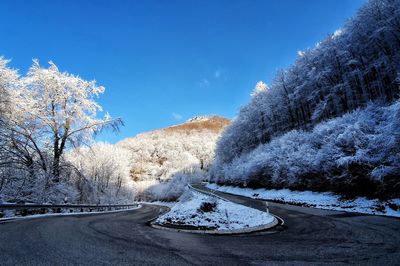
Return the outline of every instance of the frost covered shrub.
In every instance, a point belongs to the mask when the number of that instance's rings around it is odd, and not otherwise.
[[[90,147],[83,147],[74,150],[67,154],[67,160],[75,168],[71,173],[71,177],[78,191],[79,196],[78,199],[79,202],[100,204],[132,202],[134,200],[135,192],[134,183],[130,178],[129,174],[130,166],[130,153],[125,149],[109,144],[100,142],[95,144]]]
[[[12,203],[57,203],[55,204],[63,203],[66,199],[70,202],[76,202],[78,196],[78,192],[74,184],[65,172],[60,176],[60,181],[56,184],[52,185],[51,187],[47,186],[47,180],[52,177],[46,176],[46,173],[36,172],[34,178],[26,171],[22,169],[2,168],[0,172],[4,176],[0,183],[0,204],[2,201]]]
[[[400,101],[388,106],[383,106],[376,104],[371,104],[367,107],[317,125],[312,131],[294,130],[274,139],[268,143],[260,145],[250,152],[234,159],[230,164],[220,164],[217,159],[211,169],[212,181],[224,183],[262,187],[280,188],[284,187],[303,190],[307,189],[321,191],[334,191],[350,197],[360,195],[372,197],[400,197]]]
[[[217,203],[215,202],[202,202],[198,210],[201,212],[211,212],[215,211],[216,207],[217,207]]]
[[[182,194],[186,188],[189,183],[194,183],[202,181],[206,178],[206,172],[200,169],[198,169],[190,173],[178,172],[170,176],[168,180],[159,181],[155,180],[151,180],[135,182],[135,186],[137,190],[137,197],[141,200],[152,200],[173,201],[177,200]]]

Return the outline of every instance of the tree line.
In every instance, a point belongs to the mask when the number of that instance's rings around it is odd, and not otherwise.
[[[251,102],[242,108],[234,122],[224,133],[218,144],[217,153],[218,160],[228,163],[236,157],[253,149],[259,145],[269,142],[273,138],[293,129],[310,129],[320,122],[367,105],[370,101],[391,102],[399,97],[400,72],[400,2],[396,0],[370,0],[341,28],[311,49],[299,52],[296,62],[288,68],[278,72],[270,86],[259,84],[252,94]]]

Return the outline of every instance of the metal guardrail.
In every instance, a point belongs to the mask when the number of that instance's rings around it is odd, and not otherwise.
[[[47,208],[92,208],[96,209],[101,208],[126,208],[135,207],[139,205],[137,204],[115,205],[111,204],[107,205],[90,205],[70,204],[57,204],[59,205],[44,204],[0,204],[0,210],[5,209],[19,209],[24,208],[28,209]]]
[[[126,209],[139,206],[136,204],[112,205],[111,204],[107,205],[92,205],[86,204],[82,205],[76,204],[59,204],[55,205],[45,204],[0,204],[0,219],[3,216],[2,212],[6,210],[14,210],[16,215],[26,216],[36,214],[45,214],[50,212],[55,213],[63,213],[68,212],[73,213],[80,212],[107,211]]]

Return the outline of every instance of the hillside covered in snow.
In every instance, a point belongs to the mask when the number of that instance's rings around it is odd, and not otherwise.
[[[370,0],[342,28],[317,44],[314,48],[299,52],[296,62],[286,69],[279,72],[270,87],[260,81],[253,92],[251,101],[241,109],[237,117],[225,131],[217,145],[216,159],[211,168],[211,180],[220,184],[247,185],[254,187],[279,188],[320,191],[333,191],[348,197],[362,196],[384,198],[400,197],[400,118],[399,99],[400,69],[400,6],[398,1],[388,0]]]
[[[175,199],[181,195],[182,189],[186,186],[187,182],[202,179],[208,170],[210,163],[214,157],[215,144],[224,128],[231,122],[228,119],[217,116],[200,116],[191,119],[182,124],[140,134],[132,138],[126,139],[115,145],[125,150],[130,154],[130,177],[134,182],[138,197],[142,199]]]

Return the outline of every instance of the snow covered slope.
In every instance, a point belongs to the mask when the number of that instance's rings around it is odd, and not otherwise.
[[[354,111],[343,116],[321,123],[309,131],[293,130],[264,144],[260,145],[249,153],[237,157],[228,164],[221,164],[218,157],[210,171],[213,176],[212,181],[222,184],[239,185],[246,185],[250,187],[279,188],[286,188],[297,190],[332,191],[348,197],[365,196],[372,198],[390,199],[399,198],[400,154],[400,101],[386,107],[371,103],[367,108]]]
[[[132,138],[125,139],[116,145],[126,149],[130,152],[131,157],[130,174],[132,179],[135,181],[138,194],[144,199],[172,199],[177,198],[188,181],[201,178],[207,170],[210,162],[214,156],[215,143],[223,130],[230,122],[228,119],[217,116],[200,116],[189,120],[182,124],[140,134]]]

